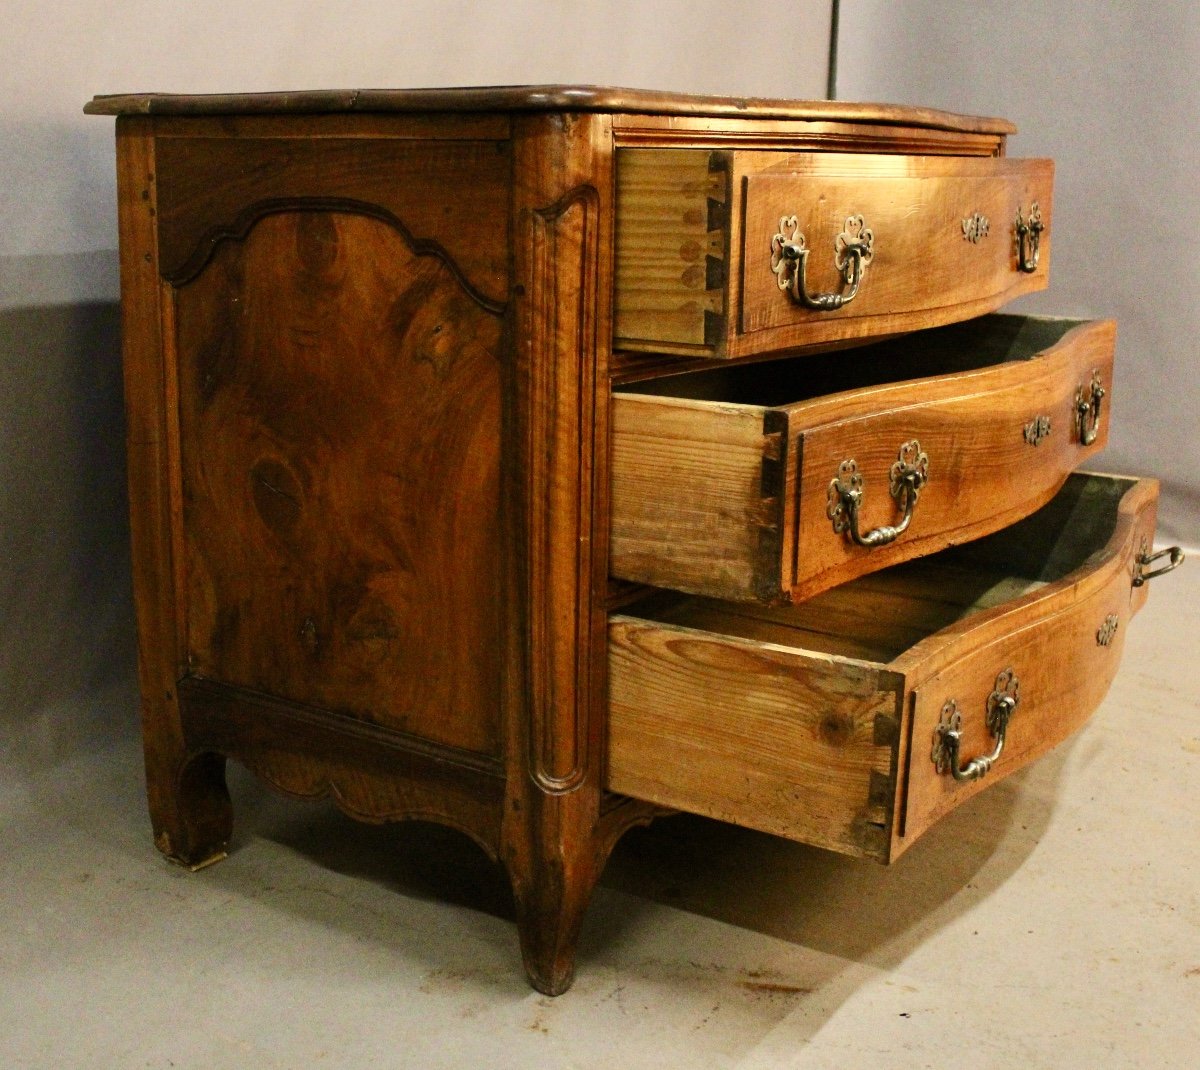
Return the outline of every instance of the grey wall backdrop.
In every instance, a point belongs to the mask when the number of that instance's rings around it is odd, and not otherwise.
[[[209,0],[202,5],[165,4],[158,0],[77,0],[58,6],[32,0],[5,0],[0,6],[0,86],[7,106],[0,120],[0,805],[35,774],[136,731],[133,632],[125,516],[112,121],[82,116],[81,105],[95,93],[135,91],[222,92],[313,88],[579,82],[740,95],[819,97],[825,95],[830,0],[780,6],[765,0],[474,0],[349,0],[345,2]]]
[[[1200,243],[1193,239],[1200,223],[1200,156],[1195,133],[1200,127],[1200,6],[1189,0],[1100,4],[1087,0],[1010,0],[963,4],[948,0],[842,0],[839,8],[838,97],[883,100],[1004,116],[1020,127],[1009,148],[1014,156],[1050,156],[1056,159],[1054,246],[1050,288],[1013,306],[1029,312],[1118,319],[1118,352],[1114,376],[1112,428],[1109,447],[1093,465],[1106,470],[1158,476],[1163,482],[1159,539],[1200,545],[1200,365],[1196,358],[1200,328]]]

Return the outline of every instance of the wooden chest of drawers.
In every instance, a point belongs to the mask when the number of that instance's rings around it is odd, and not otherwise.
[[[690,810],[886,862],[963,799],[1041,754],[1082,724],[1104,695],[1150,571],[1156,484],[1071,473],[1107,437],[1114,325],[983,315],[1047,281],[1051,222],[1051,164],[1006,158],[1007,123],[920,110],[847,104],[719,100],[613,90],[552,87],[211,97],[98,97],[87,110],[116,116],[130,484],[148,792],[156,844],[172,860],[197,868],[223,856],[232,822],[223,762],[230,757],[295,797],[327,797],[360,820],[429,819],[459,828],[508,869],[528,976],[545,993],[567,988],[587,899],[617,837],[670,808]]]

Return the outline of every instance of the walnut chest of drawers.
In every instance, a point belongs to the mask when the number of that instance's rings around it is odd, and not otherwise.
[[[88,111],[116,115],[129,463],[147,782],[155,842],[169,858],[195,868],[222,857],[232,824],[223,763],[231,757],[288,795],[326,798],[361,820],[428,819],[459,828],[508,869],[531,983],[552,994],[569,986],[581,916],[610,849],[624,830],[673,808],[693,811],[886,862],[961,801],[1042,753],[1084,723],[1113,679],[1128,619],[1144,600],[1157,502],[1154,482],[1071,474],[1107,438],[1114,325],[991,315],[1005,301],[1046,284],[1053,227],[1051,163],[1006,156],[1007,123],[908,108],[699,98],[585,87],[96,98]]]

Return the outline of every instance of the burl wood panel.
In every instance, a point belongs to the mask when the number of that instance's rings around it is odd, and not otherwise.
[[[467,750],[498,754],[500,742],[499,497],[501,319],[478,303],[440,257],[415,255],[402,234],[379,219],[342,212],[298,211],[265,216],[238,242],[223,243],[200,276],[178,290],[176,300],[180,400],[188,668],[194,675],[334,711]]]
[[[507,298],[508,259],[505,216],[510,168],[506,141],[421,140],[353,137],[188,137],[158,137],[157,156],[159,196],[158,239],[161,272],[170,282],[183,283],[197,275],[222,240],[244,237],[263,216],[299,208],[349,211],[378,218],[406,236],[415,251],[440,259],[482,303],[500,313]],[[453,185],[454,198],[446,198],[448,183]]]

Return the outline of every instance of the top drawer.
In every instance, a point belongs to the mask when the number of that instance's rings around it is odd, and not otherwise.
[[[1050,160],[677,149],[629,148],[618,151],[614,342],[618,348],[703,357],[730,358],[783,349],[826,348],[961,320],[987,312],[1022,294],[1044,288],[1048,277],[1053,166]]]

